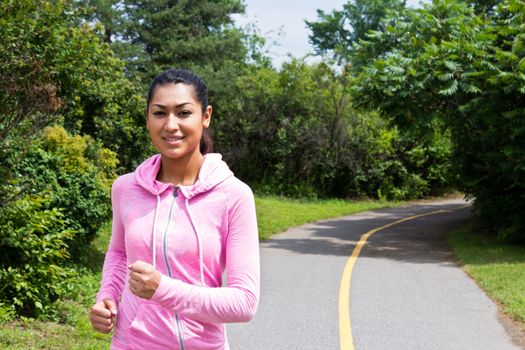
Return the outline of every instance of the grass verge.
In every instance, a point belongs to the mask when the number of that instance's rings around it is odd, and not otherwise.
[[[55,350],[69,349],[76,350],[90,350],[109,349],[110,336],[97,333],[92,330],[87,315],[99,286],[100,273],[94,273],[84,268],[79,274],[78,280],[73,281],[74,286],[72,295],[69,299],[58,301],[57,306],[58,312],[56,321],[47,321],[31,319],[17,319],[0,325],[0,349],[7,350],[34,350],[38,349]]]
[[[83,268],[74,284],[73,292],[69,299],[58,302],[58,313],[57,318],[54,322],[29,319],[20,319],[0,324],[0,349],[11,350],[25,349],[29,350],[38,349],[65,349],[82,350],[109,349],[110,336],[97,333],[92,330],[87,315],[99,286],[101,268],[105,251],[109,242],[111,225],[107,224],[102,227],[97,238],[92,244],[87,268]],[[297,200],[271,196],[256,196],[256,205],[260,239],[267,239],[274,233],[283,231],[291,227],[318,220],[341,216],[372,209],[396,206],[399,202],[355,201],[333,200]]]
[[[452,231],[448,240],[456,256],[468,274],[495,300],[502,306],[503,311],[512,318],[518,321],[525,322],[525,247],[503,243],[492,237],[476,233],[468,226]]]
[[[257,210],[257,217],[259,229],[259,237],[262,239],[267,239],[273,234],[280,232],[292,227],[319,220],[348,215],[358,212],[381,208],[399,206],[401,202],[358,201],[348,201],[339,199],[321,200],[309,200],[291,199],[283,197],[269,196],[256,197],[255,201]]]

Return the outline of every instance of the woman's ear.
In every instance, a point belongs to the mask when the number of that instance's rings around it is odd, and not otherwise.
[[[211,122],[211,119],[213,110],[212,106],[209,105],[206,109],[204,114],[203,115],[203,126],[204,128],[208,128]]]

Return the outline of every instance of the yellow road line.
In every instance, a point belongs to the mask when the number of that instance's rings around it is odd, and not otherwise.
[[[362,235],[354,249],[346,264],[342,274],[339,292],[339,328],[340,350],[355,350],[351,328],[350,311],[350,288],[353,269],[360,253],[368,238],[377,232],[403,222],[415,219],[421,217],[439,213],[449,212],[452,210],[464,208],[471,205],[465,205],[449,210],[439,210],[416,215],[404,218],[371,230]]]

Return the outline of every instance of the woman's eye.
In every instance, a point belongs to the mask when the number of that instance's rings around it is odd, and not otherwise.
[[[161,117],[165,115],[165,113],[161,111],[157,111],[153,113],[154,116]]]
[[[189,111],[182,111],[178,113],[180,114],[179,115],[183,117],[188,116],[192,113]]]

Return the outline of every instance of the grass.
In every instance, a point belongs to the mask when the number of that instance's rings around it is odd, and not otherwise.
[[[58,350],[66,349],[79,350],[109,349],[110,336],[97,333],[92,330],[87,315],[99,285],[100,273],[94,273],[84,269],[75,283],[74,292],[70,299],[62,300],[57,303],[57,320],[53,322],[33,319],[19,319],[6,323],[0,324],[0,348],[4,350],[18,350],[22,349],[29,350],[39,349]]]
[[[501,305],[503,311],[512,318],[518,321],[525,322],[525,247],[500,242],[496,238],[473,232],[471,227],[467,226],[452,232],[449,237],[449,242],[456,256],[468,274],[485,290],[487,294]]]
[[[259,228],[259,238],[266,239],[275,233],[281,232],[289,228],[314,221],[347,215],[363,211],[387,207],[400,206],[400,202],[357,201],[347,201],[338,199],[324,200],[305,200],[291,199],[283,197],[268,196],[260,197],[260,196],[255,199],[257,211],[257,217]]]
[[[101,228],[100,233],[96,240],[92,243],[87,266],[81,270],[79,278],[73,282],[74,286],[74,291],[69,299],[57,302],[58,313],[57,318],[54,322],[29,319],[18,319],[0,324],[0,349],[11,350],[25,349],[29,350],[38,349],[63,349],[84,350],[105,349],[109,348],[110,336],[97,333],[92,330],[87,315],[99,286],[101,268],[105,251],[109,241],[111,226],[108,224]],[[269,237],[273,234],[301,224],[318,220],[352,214],[356,212],[385,207],[395,206],[401,204],[392,202],[328,200],[295,200],[279,197],[263,196],[256,196],[256,204],[260,238],[264,239]]]

